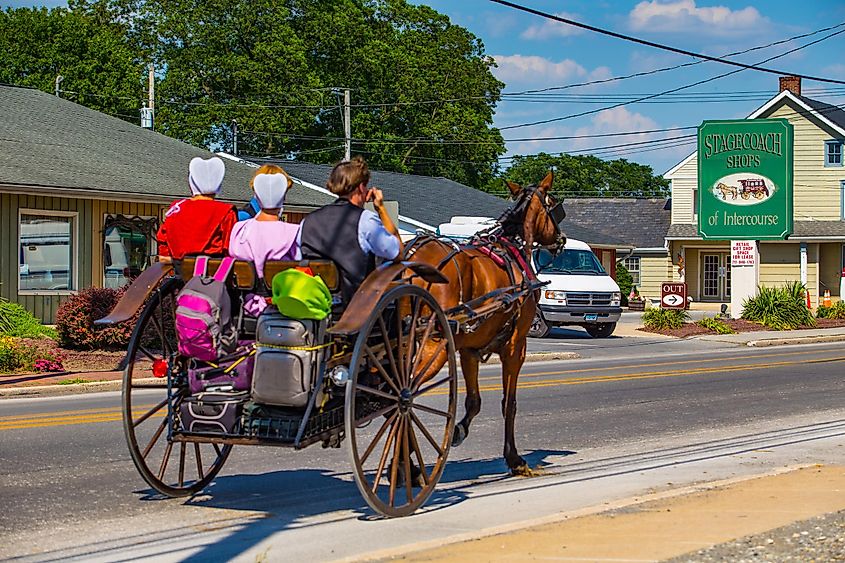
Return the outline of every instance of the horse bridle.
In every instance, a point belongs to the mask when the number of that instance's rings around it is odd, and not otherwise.
[[[559,238],[561,234],[560,223],[566,216],[562,202],[555,202],[551,196],[547,193],[541,192],[538,186],[534,185],[530,185],[522,188],[518,195],[514,205],[506,210],[498,220],[503,226],[507,223],[520,224],[523,222],[534,195],[536,194],[542,206],[544,211],[554,224],[556,235]]]

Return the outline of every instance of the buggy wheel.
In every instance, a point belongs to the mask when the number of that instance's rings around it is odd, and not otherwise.
[[[128,346],[122,392],[123,426],[131,457],[140,475],[154,490],[171,497],[187,496],[199,491],[209,484],[222,467],[232,447],[228,445],[174,442],[171,438],[176,413],[182,400],[188,393],[184,360],[177,355],[175,321],[176,296],[183,284],[180,280],[172,278],[163,282],[148,300],[139,317]]]
[[[395,287],[383,296],[358,334],[352,357],[345,399],[345,428],[355,482],[368,505],[377,512],[389,518],[410,515],[431,496],[444,470],[452,440],[457,402],[457,374],[454,338],[445,314],[430,293],[417,286],[406,284]]]

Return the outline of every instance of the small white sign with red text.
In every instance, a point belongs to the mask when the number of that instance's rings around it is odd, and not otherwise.
[[[756,263],[756,250],[754,241],[732,241],[731,248],[731,267],[754,266]]]

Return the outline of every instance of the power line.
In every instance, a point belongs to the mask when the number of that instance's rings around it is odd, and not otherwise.
[[[640,102],[710,82],[747,70],[746,68],[742,68],[718,75],[689,84],[667,90],[663,92],[642,97],[629,101],[622,102],[605,107],[560,117],[503,127],[498,128],[501,131],[555,122],[556,122],[584,116],[615,108]],[[761,64],[793,53],[840,34],[845,33],[845,29],[832,33],[824,37],[777,55],[765,59]],[[496,2],[500,0],[489,0]]]
[[[514,9],[591,31],[631,42],[697,58],[739,67],[745,70],[751,69],[774,74],[795,76],[804,79],[830,83],[845,84],[845,81],[801,74],[763,67],[756,65],[751,65],[694,52],[642,39],[582,23],[571,19],[540,11],[505,0],[490,0],[491,2],[506,6]]]

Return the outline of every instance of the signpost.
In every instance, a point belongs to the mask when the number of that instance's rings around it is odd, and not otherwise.
[[[680,282],[663,282],[661,285],[661,306],[665,309],[685,309],[687,301],[687,287],[686,283]]]
[[[698,130],[698,230],[701,238],[724,240],[782,240],[792,233],[793,219],[793,127],[786,119],[749,119],[725,121],[704,121]]]

